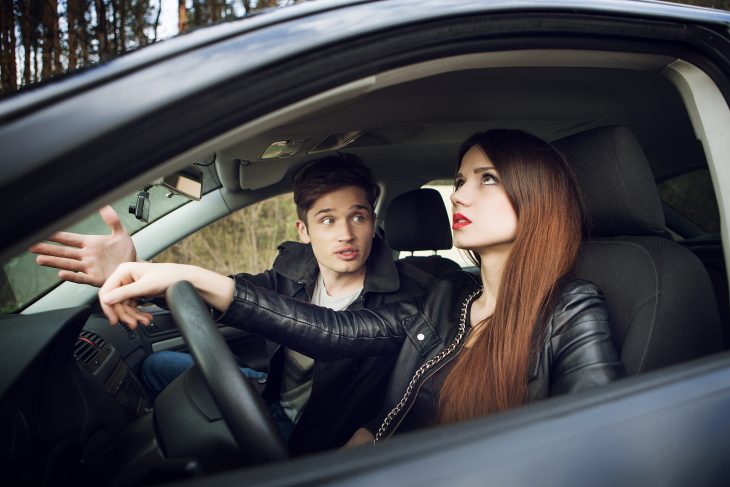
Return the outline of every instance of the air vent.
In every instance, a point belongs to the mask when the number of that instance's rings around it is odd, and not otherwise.
[[[73,354],[82,365],[89,371],[93,373],[108,355],[111,351],[111,347],[107,345],[103,338],[99,334],[85,330],[80,333],[75,345]]]
[[[123,323],[120,323],[125,330],[130,340],[134,340],[137,336],[134,330],[130,328],[127,324]]]

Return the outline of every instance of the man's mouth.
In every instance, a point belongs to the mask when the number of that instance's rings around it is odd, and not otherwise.
[[[335,253],[340,259],[348,261],[356,259],[360,253],[356,248],[349,247],[336,251]]]
[[[462,228],[472,223],[468,218],[463,215],[459,213],[454,213],[453,217],[452,229],[455,230]]]

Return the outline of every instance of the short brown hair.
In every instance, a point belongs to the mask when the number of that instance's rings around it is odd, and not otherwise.
[[[353,186],[363,189],[373,212],[380,193],[380,187],[376,184],[372,172],[357,155],[346,153],[339,153],[311,161],[295,174],[293,185],[294,199],[299,219],[306,223],[306,215],[317,199],[326,194],[344,187]]]

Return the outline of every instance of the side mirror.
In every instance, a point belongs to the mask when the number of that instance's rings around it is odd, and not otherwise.
[[[203,174],[201,170],[194,166],[189,166],[170,175],[164,177],[162,181],[162,186],[177,194],[196,200],[200,200],[202,196],[203,182]]]

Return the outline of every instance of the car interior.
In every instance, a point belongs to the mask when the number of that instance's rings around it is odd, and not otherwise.
[[[569,49],[527,49],[457,55],[398,67],[355,80],[230,131],[179,158],[166,172],[195,164],[203,171],[205,195],[170,212],[132,235],[140,258],[147,260],[189,234],[237,210],[291,190],[291,176],[309,160],[338,151],[358,154],[373,170],[383,191],[377,210],[379,228],[397,258],[438,276],[462,267],[440,252],[452,248],[448,210],[438,192],[423,186],[453,179],[459,143],[473,133],[491,128],[524,129],[553,143],[567,158],[583,193],[590,223],[576,275],[597,283],[607,299],[615,340],[629,376],[706,356],[729,348],[730,328],[727,283],[716,196],[709,194],[710,206],[695,204],[692,195],[720,187],[714,162],[726,156],[713,133],[702,126],[703,116],[728,109],[718,90],[713,99],[703,101],[692,95],[711,81],[690,63],[667,54]],[[50,346],[17,352],[28,360],[6,360],[14,379],[2,385],[4,410],[17,439],[10,450],[18,460],[12,465],[15,478],[41,486],[62,475],[82,481],[87,473],[110,472],[110,486],[163,481],[244,465],[236,444],[220,420],[188,429],[184,440],[193,446],[178,458],[161,458],[158,445],[165,445],[165,431],[180,430],[179,423],[162,423],[176,404],[155,404],[146,397],[138,376],[142,360],[155,350],[186,348],[168,310],[154,308],[154,326],[133,330],[122,326],[110,327],[99,310],[94,288],[63,282],[28,305],[21,313],[0,318],[21,320]],[[265,341],[223,325],[220,332],[241,362],[254,368],[265,366]],[[708,185],[698,186],[690,179],[670,191],[663,184],[700,173]],[[67,365],[49,373],[47,365],[58,360]],[[704,224],[715,215],[717,227]]]

